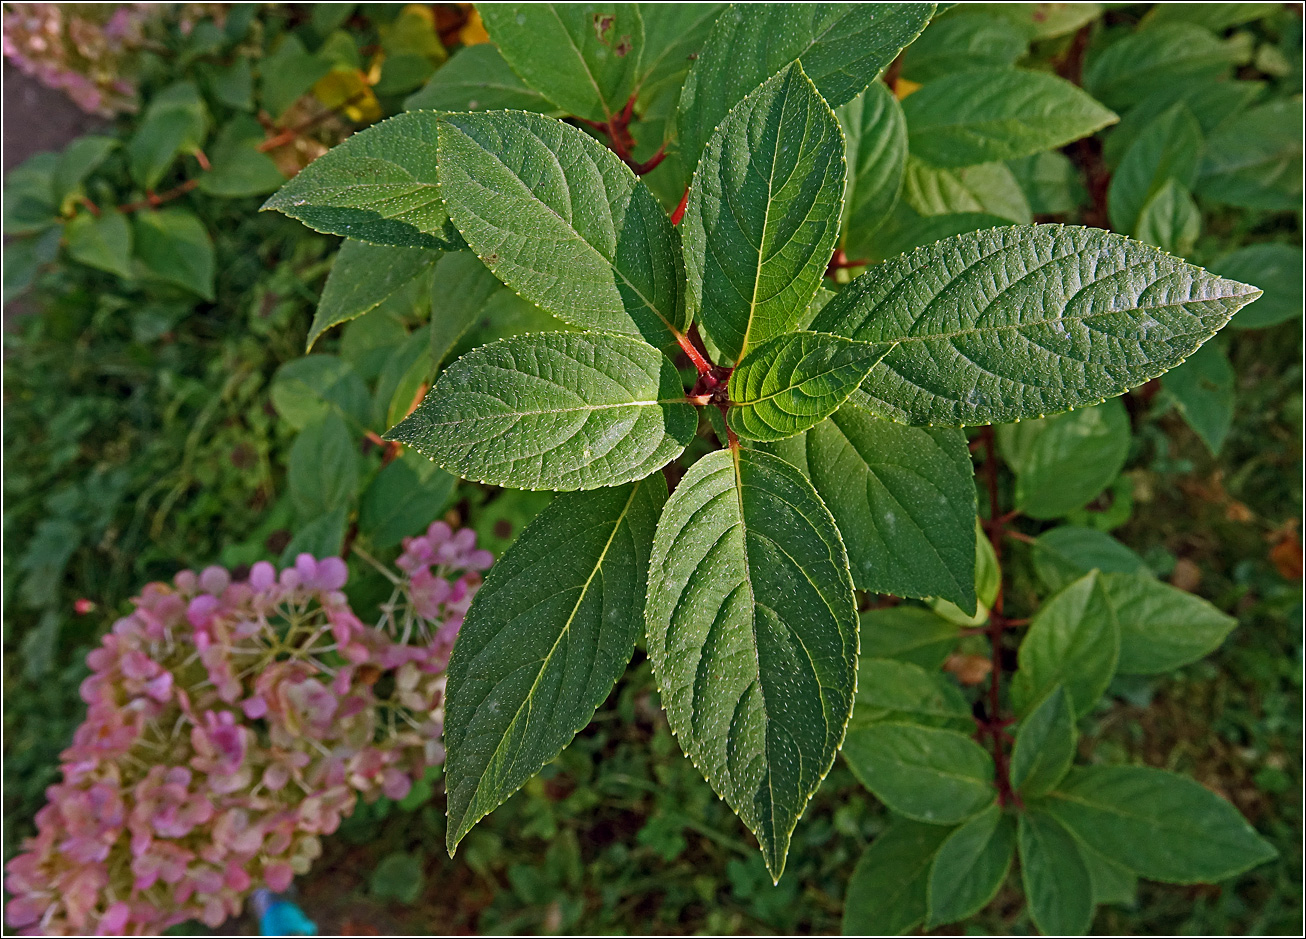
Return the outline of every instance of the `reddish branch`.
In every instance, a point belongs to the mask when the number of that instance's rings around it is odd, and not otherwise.
[[[630,124],[634,117],[635,96],[632,95],[620,113],[603,122],[599,122],[581,118],[576,119],[607,136],[610,148],[637,176],[650,172],[662,162],[666,154],[666,142],[646,161],[640,162],[635,160],[634,151],[637,144],[629,130]]]
[[[833,278],[839,270],[865,266],[869,264],[869,259],[849,259],[843,248],[836,248],[828,265],[824,277]]]
[[[670,218],[671,224],[675,226],[679,225],[686,211],[689,194],[689,188],[687,187],[677,207],[673,212]]]

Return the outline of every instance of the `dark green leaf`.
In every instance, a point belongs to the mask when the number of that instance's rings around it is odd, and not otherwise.
[[[262,208],[280,211],[299,220],[315,230],[373,244],[403,247],[442,248],[457,247],[461,240],[451,224],[440,195],[437,172],[436,125],[440,115],[432,112],[416,112],[398,115],[351,136],[300,172],[266,202]]]
[[[1081,856],[1089,872],[1095,904],[1107,903],[1132,907],[1137,903],[1138,878],[1132,871],[1113,860],[1109,859],[1090,848],[1081,841],[1078,845]]]
[[[1208,135],[1229,118],[1248,109],[1265,90],[1265,83],[1254,81],[1203,81],[1201,82],[1168,84],[1157,88],[1141,101],[1124,113],[1120,122],[1111,128],[1104,143],[1103,155],[1109,167],[1115,167],[1140,134],[1162,114],[1178,104],[1184,105],[1200,126],[1203,136]]]
[[[955,235],[996,227],[1008,227],[1012,220],[980,212],[965,212],[921,217],[913,211],[909,215],[895,211],[889,222],[876,233],[875,244],[871,254],[871,260],[882,261]]]
[[[479,9],[485,26],[507,63],[530,85],[564,111],[581,118],[606,122],[619,115],[635,90],[644,44],[644,26],[638,4],[503,3],[486,5]]]
[[[1169,180],[1173,179],[1184,187],[1191,188],[1196,179],[1203,143],[1201,127],[1186,106],[1181,103],[1164,112],[1142,130],[1124,155],[1108,189],[1108,209],[1112,227],[1123,233],[1135,232],[1144,208]]]
[[[686,167],[693,168],[715,129],[723,122],[732,108],[754,89],[798,58],[824,100],[834,108],[858,96],[924,28],[935,8],[931,3],[843,4],[787,3],[783,4],[736,4],[720,16],[688,75],[681,96],[678,119],[680,148]],[[740,50],[753,50],[742,56]]]
[[[854,712],[850,728],[884,720],[934,726],[946,726],[965,730],[973,726],[971,707],[956,686],[944,676],[903,661],[862,656],[859,661],[858,687]]]
[[[1054,788],[1068,770],[1075,754],[1077,734],[1070,699],[1061,685],[1056,685],[1032,711],[1019,723],[1013,749],[1010,774],[1012,786],[1026,799],[1042,795]]]
[[[425,882],[423,864],[420,855],[407,852],[397,852],[386,855],[378,862],[369,879],[369,888],[372,895],[383,900],[391,900],[410,905],[416,903],[421,896]]]
[[[1141,209],[1134,235],[1138,240],[1154,245],[1170,253],[1181,255],[1189,253],[1196,243],[1201,231],[1201,214],[1188,189],[1173,179],[1166,181]]]
[[[384,466],[361,495],[359,514],[359,533],[368,538],[373,547],[383,549],[397,545],[405,537],[420,534],[445,511],[455,490],[457,480],[417,454],[405,450],[399,458]]]
[[[42,266],[53,261],[58,254],[62,232],[61,227],[51,227],[41,234],[9,240],[4,247],[3,284],[3,302],[7,303],[27,290],[32,284]]]
[[[1034,214],[1065,214],[1073,211],[1085,202],[1087,194],[1080,178],[1080,171],[1071,160],[1059,151],[1046,151],[1007,162],[1008,166],[1017,180]]]
[[[666,505],[654,543],[646,614],[649,652],[668,719],[682,746],[707,779],[758,837],[769,871],[779,880],[792,832],[808,800],[830,768],[852,710],[856,665],[857,625],[853,588],[841,539],[834,522],[807,480],[795,468],[768,453],[736,449],[712,452],[691,467]]]
[[[531,523],[490,571],[461,628],[450,664],[445,736],[449,819],[446,841],[451,852],[474,824],[513,794],[587,724],[629,662],[642,629],[649,557],[658,518],[668,495],[664,479],[656,473],[645,480],[620,487],[559,496]]]
[[[1253,282],[1265,292],[1253,306],[1245,308],[1232,320],[1231,325],[1237,328],[1264,328],[1300,316],[1303,310],[1303,255],[1300,247],[1274,242],[1251,245],[1234,251],[1212,266],[1224,276]]]
[[[1195,189],[1203,198],[1229,205],[1273,211],[1289,211],[1299,208],[1302,202],[1303,132],[1301,103],[1296,100],[1276,100],[1240,113],[1220,125],[1210,136]]]
[[[853,399],[879,414],[907,423],[973,424],[1029,418],[1095,403],[1137,386],[1179,364],[1260,290],[1219,278],[1150,247],[1101,230],[1047,225],[990,230],[957,236],[876,267],[854,280],[813,320],[812,329],[864,341],[899,343],[873,370]]]
[[[133,242],[131,226],[125,216],[114,210],[106,209],[98,217],[86,212],[79,213],[66,225],[64,232],[70,256],[75,260],[125,279],[132,277],[131,260]]]
[[[955,830],[941,846],[932,865],[928,889],[928,928],[965,919],[987,906],[1005,881],[1015,851],[1016,835],[1015,819],[1005,814],[995,803]]]
[[[884,935],[901,935],[923,922],[927,914],[927,888],[932,862],[939,847],[952,831],[947,827],[894,818],[886,830],[875,839],[862,855],[853,871],[848,886],[842,922],[842,934],[853,936]]]
[[[798,65],[792,65],[740,101],[710,137],[694,177],[683,222],[689,315],[729,360],[738,361],[751,347],[792,329],[816,294],[837,239],[844,181],[843,137],[837,119]]]
[[[409,97],[404,104],[405,110],[430,110],[456,112],[507,109],[553,113],[557,109],[545,97],[526,85],[512,70],[494,45],[484,43],[463,48],[438,70],[424,87]]]
[[[948,73],[980,68],[1009,67],[1027,53],[1033,31],[1030,25],[1020,24],[1011,18],[982,13],[963,12],[936,19],[915,42],[905,49],[901,75],[912,82],[927,83]]]
[[[298,36],[293,33],[286,33],[272,54],[263,58],[259,64],[260,80],[259,104],[274,118],[278,118],[319,80],[331,70],[333,63],[326,57],[309,54]]]
[[[858,386],[876,362],[888,351],[888,347],[854,342],[832,335],[808,332],[796,332],[781,335],[753,346],[730,375],[728,387],[731,406],[726,415],[727,425],[742,438],[765,441],[791,437],[822,421],[840,407]]]
[[[959,637],[958,626],[940,617],[929,610],[914,606],[900,605],[886,608],[869,610],[861,614],[861,650],[863,655],[885,658],[893,658],[929,669],[937,669],[956,645]]]
[[[370,403],[366,385],[350,364],[332,355],[312,355],[288,361],[280,367],[274,377],[270,392],[271,400],[279,415],[298,431],[330,413],[339,414],[359,430],[367,426]]]
[[[670,331],[684,328],[683,264],[678,233],[652,195],[612,152],[575,127],[523,111],[446,116],[439,124],[443,192],[453,218],[475,252],[498,277],[524,297],[567,322],[582,327],[643,335],[653,345],[663,347],[674,341]]]
[[[1020,647],[1018,657],[1019,667],[1011,686],[1013,704],[1019,713],[1027,716],[1058,684],[1063,685],[1076,718],[1088,712],[1105,690],[1115,671],[1120,649],[1120,630],[1114,611],[1105,594],[1098,574],[1093,572],[1072,583],[1047,601],[1036,614]]]
[[[1235,398],[1235,372],[1222,345],[1211,343],[1199,349],[1186,363],[1164,375],[1162,384],[1165,391],[1174,398],[1180,412],[1213,455],[1218,455],[1233,425]]]
[[[437,264],[432,285],[432,310],[430,324],[430,355],[432,364],[438,367],[463,336],[484,313],[490,300],[499,293],[510,293],[472,252],[458,252],[445,255]]]
[[[298,518],[303,522],[348,506],[355,497],[360,473],[358,446],[345,421],[335,413],[329,413],[320,420],[308,425],[297,436],[290,452],[287,471],[289,491]]]
[[[343,542],[348,514],[348,509],[345,505],[340,507],[307,522],[300,522],[291,540],[281,554],[278,562],[281,567],[291,566],[300,553],[307,553],[318,559],[339,554]]]
[[[1124,573],[1150,576],[1150,572],[1142,558],[1129,548],[1105,532],[1094,529],[1070,525],[1062,525],[1044,532],[1034,541],[1033,560],[1036,573],[1047,589],[1056,592],[1095,568],[1105,573]]]
[[[1016,474],[1015,506],[1035,519],[1051,519],[1063,516],[1093,500],[1114,480],[1124,466],[1130,444],[1130,426],[1127,412],[1121,401],[1113,399],[1096,406],[1060,414],[1050,418],[1005,425],[998,429],[998,440],[1002,455]]]
[[[1141,877],[1168,882],[1188,883],[1220,881],[1276,857],[1276,852],[1229,803],[1195,781],[1173,773],[1141,766],[1100,766],[1072,772],[1045,803],[1046,809],[1089,847],[1128,866]]]
[[[97,135],[86,135],[76,139],[60,154],[53,178],[53,194],[58,205],[63,206],[68,200],[81,192],[83,182],[119,146],[117,138]]]
[[[400,248],[376,246],[365,242],[345,240],[336,256],[322,293],[307,340],[307,348],[311,349],[318,337],[333,326],[359,317],[375,309],[393,295],[419,277],[429,277],[431,268],[440,257],[439,253],[424,248]]]
[[[1200,3],[1168,3],[1155,5],[1148,13],[1140,25],[1149,28],[1176,22],[1197,24],[1218,33],[1228,28],[1267,17],[1284,8],[1278,4],[1246,2],[1204,2]]]
[[[208,113],[197,87],[191,82],[179,82],[164,89],[152,98],[134,134],[126,148],[131,176],[136,183],[147,190],[154,189],[180,153],[202,147],[208,128]]]
[[[206,69],[208,89],[214,98],[220,103],[237,110],[252,111],[254,107],[253,95],[254,91],[253,75],[250,58],[243,56],[237,56],[228,67]]]
[[[841,246],[850,259],[869,258],[873,250],[871,237],[885,220],[902,187],[907,157],[907,132],[900,105],[885,85],[878,82],[872,84],[863,94],[843,105],[836,112],[846,139],[847,180],[843,208]]]
[[[638,5],[644,26],[644,46],[637,89],[641,101],[646,100],[661,87],[672,89],[678,93],[685,75],[698,56],[715,22],[729,6],[723,3],[646,3]]]
[[[3,215],[3,227],[5,235],[17,235],[38,232],[57,224],[60,206],[55,194],[55,178],[60,158],[54,153],[42,152],[34,155],[8,173],[4,182]]]
[[[1144,575],[1133,573],[1111,573],[1102,575],[1100,582],[1119,624],[1121,640],[1118,670],[1121,674],[1164,674],[1207,655],[1216,649],[1238,622],[1201,598]]]
[[[995,798],[992,757],[968,735],[952,730],[925,727],[914,724],[886,722],[850,729],[843,747],[843,756],[858,779],[893,811],[916,820],[939,825],[949,825],[964,821],[987,807]]]
[[[273,158],[257,149],[266,137],[261,126],[252,116],[239,115],[221,129],[210,155],[212,168],[198,177],[198,188],[208,194],[228,198],[235,198],[262,195],[275,191],[286,181]]]
[[[998,216],[1010,222],[1028,224],[1032,222],[1032,212],[1018,181],[1006,164],[997,162],[953,169],[937,169],[909,156],[906,168],[902,198],[917,213],[926,216],[979,213]],[[975,229],[964,228],[954,233]]]
[[[417,410],[386,436],[410,445],[460,477],[514,488],[568,490],[617,485],[647,476],[679,455],[696,432],[695,408],[686,401],[678,372],[661,353],[634,337],[598,332],[541,334],[501,340],[469,353],[447,368]]]
[[[1010,69],[975,69],[949,74],[928,83],[902,101],[911,153],[925,162],[938,167],[962,167],[1025,156],[1062,145],[1091,134],[1116,121],[1118,117],[1069,82],[1047,73]]]
[[[971,611],[975,610],[975,527],[976,504],[972,463],[964,434],[954,429],[912,428],[884,421],[849,403],[806,435],[806,462],[814,485],[832,512],[846,541],[855,582],[860,589],[909,597],[944,597]]]
[[[1086,934],[1092,922],[1094,899],[1091,877],[1075,840],[1055,819],[1040,811],[1022,813],[1018,818],[1020,859],[1025,892],[1032,919],[1041,932],[1050,936],[1076,936]]]
[[[1109,107],[1120,110],[1141,101],[1155,89],[1171,84],[1197,83],[1215,78],[1228,70],[1237,56],[1235,48],[1222,42],[1209,30],[1190,24],[1170,24],[1131,34],[1109,46],[1089,63],[1084,74],[1084,89]]]
[[[215,258],[213,244],[202,222],[188,209],[166,208],[157,211],[139,212],[134,215],[135,256],[152,276],[187,289],[210,301],[214,299]]]

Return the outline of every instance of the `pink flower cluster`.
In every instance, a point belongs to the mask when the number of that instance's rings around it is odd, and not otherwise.
[[[3,24],[3,52],[20,70],[54,89],[63,91],[83,110],[108,117],[118,112],[135,110],[137,89],[130,76],[134,70],[135,56],[143,44],[146,21],[160,15],[163,5],[144,3],[115,4],[99,6],[50,3],[6,3]]]
[[[360,622],[341,591],[348,573],[343,560],[303,555],[286,571],[260,561],[241,582],[219,567],[179,573],[172,584],[151,583],[88,659],[92,672],[80,688],[89,713],[63,756],[63,781],[47,790],[48,803],[37,816],[38,833],[8,866],[8,924],[32,934],[152,934],[194,917],[216,928],[260,885],[282,892],[320,854],[320,836],[331,834],[362,798],[403,798],[428,766],[442,761],[443,675],[454,638],[491,556],[474,548],[474,533],[435,523],[425,536],[406,540],[398,574],[381,567],[396,588],[376,627]]]

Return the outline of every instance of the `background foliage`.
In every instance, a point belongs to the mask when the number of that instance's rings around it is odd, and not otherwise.
[[[236,566],[305,550],[338,551],[344,538],[382,552],[445,511],[458,514],[498,554],[550,496],[459,484],[420,461],[395,458],[376,437],[408,409],[434,362],[540,322],[539,310],[501,295],[465,313],[469,332],[432,347],[429,288],[419,279],[375,298],[370,315],[318,338],[312,357],[302,355],[336,244],[277,214],[256,212],[261,197],[349,132],[415,103],[440,108],[496,72],[479,23],[464,6],[359,7],[349,5],[238,7],[153,22],[135,61],[142,107],[105,134],[25,164],[6,180],[6,291],[33,310],[5,333],[5,859],[25,834],[83,706],[76,695],[85,651],[143,582],[214,561]],[[1211,5],[1216,12],[1141,5],[1043,4],[958,8],[937,19],[887,76],[912,119],[912,87],[943,83],[962,66],[1025,67],[1073,76],[1123,119],[1091,139],[1036,157],[942,171],[909,158],[902,198],[874,249],[888,255],[951,233],[959,212],[1094,224],[1134,233],[1225,274],[1268,288],[1255,329],[1232,330],[1214,354],[1126,396],[1119,426],[1101,430],[1117,452],[1067,501],[1024,471],[1016,440],[1003,440],[1002,498],[1038,520],[1017,523],[1034,536],[1052,519],[1115,534],[1157,575],[1238,617],[1240,626],[1217,652],[1164,678],[1119,677],[1080,728],[1083,760],[1138,763],[1184,771],[1231,800],[1278,849],[1279,859],[1214,888],[1143,885],[1134,904],[1101,907],[1095,932],[1293,932],[1300,919],[1301,421],[1300,262],[1301,197],[1275,168],[1294,159],[1276,108],[1301,108],[1301,9],[1269,4]],[[403,801],[360,809],[300,886],[306,908],[328,929],[413,931],[838,931],[848,873],[886,819],[840,760],[796,832],[787,877],[773,888],[755,847],[677,748],[655,699],[649,664],[638,650],[635,664],[572,747],[469,835],[455,863],[444,856],[444,797],[437,779]],[[1158,100],[1139,89],[1202,88],[1214,70],[1261,84],[1262,111],[1236,102]],[[1034,608],[1041,578],[1032,552],[1014,544],[1006,555],[1008,615]],[[1015,890],[1004,888],[975,925],[1002,933],[1032,930]],[[655,94],[632,129],[636,159],[649,159],[661,130]],[[982,665],[978,643],[954,650],[947,668],[969,689]],[[387,518],[385,491],[422,491],[412,517]],[[656,182],[683,172],[670,160],[648,180],[671,209],[681,189]],[[1205,137],[1209,159],[1184,162]],[[1266,279],[1279,266],[1277,299]]]

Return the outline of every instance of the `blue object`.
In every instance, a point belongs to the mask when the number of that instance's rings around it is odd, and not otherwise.
[[[317,936],[317,927],[295,903],[276,895],[265,889],[259,889],[253,895],[252,902],[259,919],[259,930],[261,936]]]

